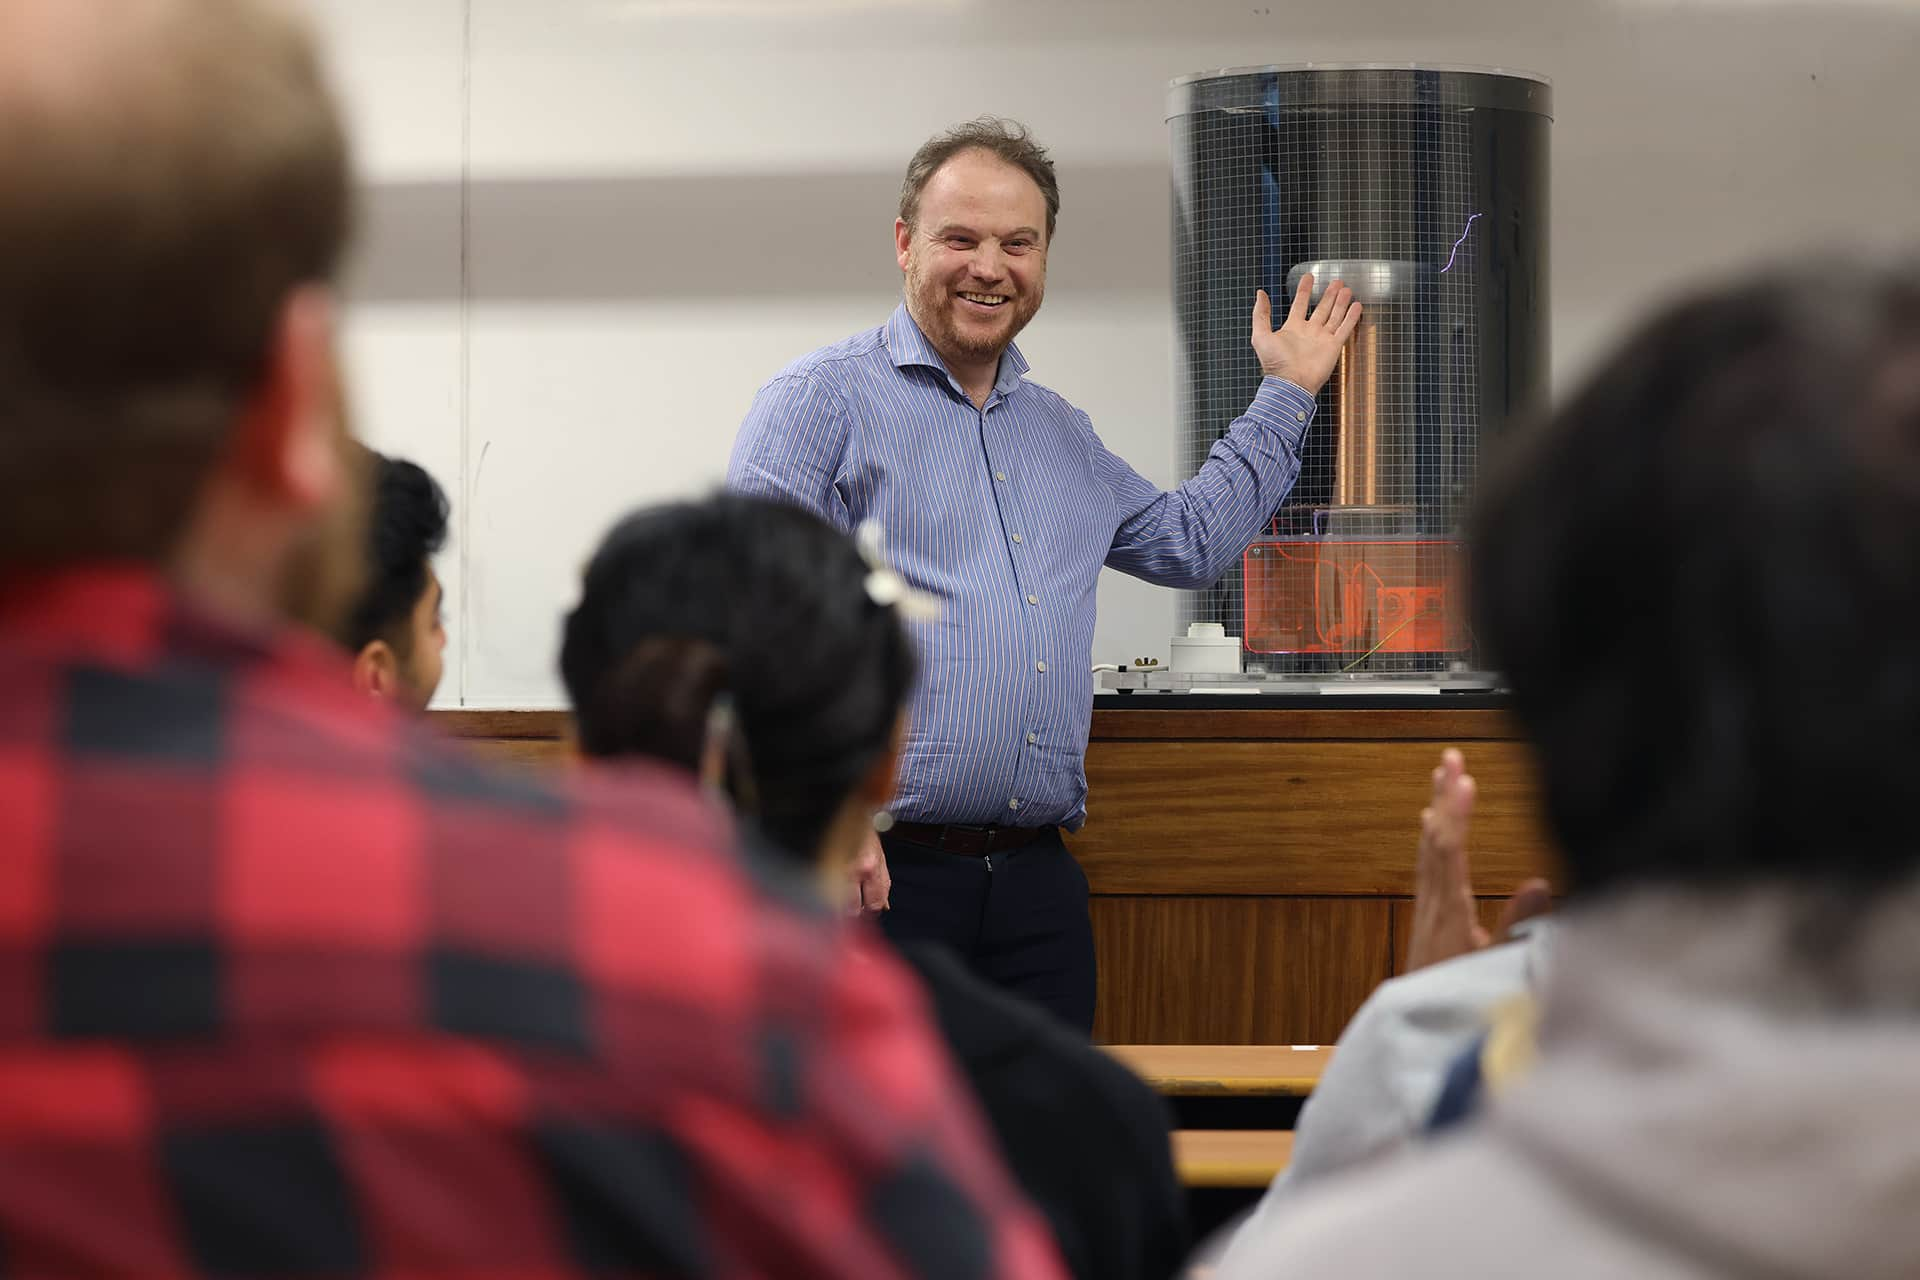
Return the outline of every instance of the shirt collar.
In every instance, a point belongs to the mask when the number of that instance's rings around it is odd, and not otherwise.
[[[919,328],[903,300],[885,326],[885,342],[896,367],[923,366],[938,370],[957,394],[964,395],[940,356]],[[1015,344],[1010,344],[1001,357],[994,389],[1003,401],[1015,391],[1030,366]]]

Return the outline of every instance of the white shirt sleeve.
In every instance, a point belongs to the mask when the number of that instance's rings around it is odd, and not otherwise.
[[[1290,1166],[1277,1177],[1259,1205],[1229,1243],[1226,1258],[1270,1227],[1303,1185],[1400,1151],[1423,1134],[1448,1066],[1484,1028],[1489,1011],[1507,999],[1531,990],[1537,981],[1546,927],[1537,927],[1522,940],[1456,958],[1381,984],[1345,1028],[1322,1079],[1300,1114]]]

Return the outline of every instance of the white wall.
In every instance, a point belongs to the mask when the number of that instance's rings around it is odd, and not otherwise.
[[[449,547],[437,566],[445,593],[445,612],[452,629],[439,705],[458,705],[466,674],[461,637],[472,633],[463,574],[467,505],[460,501],[464,463],[465,346],[461,320],[463,269],[460,199],[467,106],[464,34],[468,0],[327,0],[313,6],[329,46],[336,84],[346,104],[363,189],[360,240],[353,271],[346,350],[360,434],[374,446],[406,455],[430,470],[456,498],[456,521]]]
[[[1037,377],[1086,407],[1108,442],[1152,478],[1174,479],[1165,81],[1207,67],[1315,59],[1462,62],[1540,70],[1554,79],[1552,274],[1555,382],[1564,383],[1637,308],[1681,279],[1751,262],[1920,232],[1919,0],[1454,0],[1302,0],[1286,5],[1194,0],[317,0],[363,148],[370,218],[350,323],[364,431],[376,444],[418,457],[456,493],[458,543],[446,565],[454,636],[444,705],[556,706],[556,625],[595,537],[627,506],[715,485],[739,419],[759,382],[796,354],[883,320],[898,291],[889,238],[893,198],[904,159],[929,132],[985,110],[1026,119],[1059,159],[1064,202],[1046,307],[1022,341]],[[1174,617],[1170,594],[1108,574],[1095,652],[1106,659],[1162,651]]]

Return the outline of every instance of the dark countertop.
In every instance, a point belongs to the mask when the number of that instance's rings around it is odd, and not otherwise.
[[[1432,693],[1365,693],[1271,692],[1244,694],[1175,693],[1142,691],[1096,691],[1093,704],[1096,711],[1267,710],[1449,710],[1510,710],[1511,698],[1508,693],[1482,690]]]

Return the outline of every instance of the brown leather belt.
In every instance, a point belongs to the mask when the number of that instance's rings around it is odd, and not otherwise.
[[[1031,827],[1008,827],[958,824],[930,824],[896,821],[887,834],[915,843],[955,854],[981,856],[1025,846],[1054,830],[1053,826]]]

